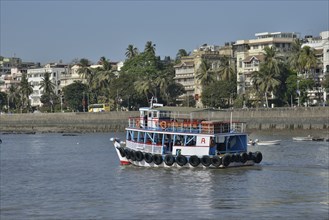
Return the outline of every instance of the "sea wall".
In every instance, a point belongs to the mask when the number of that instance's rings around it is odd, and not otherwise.
[[[128,123],[126,118],[137,116],[139,113],[135,111],[129,112],[88,113],[51,113],[17,114],[0,114],[0,131],[3,132],[104,132],[123,131]],[[319,107],[317,108],[293,108],[253,109],[226,111],[211,111],[199,113],[194,113],[193,117],[197,118],[224,120],[229,121],[232,117],[233,121],[242,121],[247,123],[247,130],[267,130],[271,129],[282,130],[295,130],[299,129],[308,130],[329,130],[329,107]]]

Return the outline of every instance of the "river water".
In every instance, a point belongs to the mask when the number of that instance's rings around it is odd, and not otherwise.
[[[0,196],[0,219],[31,219],[35,220],[62,219],[198,219],[329,219],[328,175],[329,142],[293,142],[291,135],[252,134],[254,138],[267,140],[274,139],[282,139],[281,145],[271,146],[257,146],[249,148],[250,151],[260,150],[263,154],[263,161],[258,165],[250,167],[223,169],[219,170],[198,168],[194,169],[181,169],[141,168],[129,166],[120,166],[114,149],[108,138],[115,136],[123,138],[125,133],[110,134],[96,133],[73,136],[65,136],[56,133],[46,134],[0,134],[2,141],[0,155],[1,163]]]

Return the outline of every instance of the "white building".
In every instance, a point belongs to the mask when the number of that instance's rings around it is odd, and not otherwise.
[[[42,106],[40,99],[43,93],[42,89],[40,89],[40,84],[43,80],[45,72],[50,73],[50,80],[54,83],[55,87],[55,91],[54,89],[55,94],[59,94],[60,90],[60,85],[61,83],[60,78],[61,74],[62,74],[68,71],[68,69],[67,65],[54,63],[55,64],[48,64],[41,68],[36,68],[28,69],[27,72],[28,82],[30,82],[33,87],[33,92],[30,96],[30,100],[32,108],[33,107]]]
[[[305,40],[306,42],[301,47],[308,46],[314,49],[318,60],[319,60],[319,64],[315,70],[315,80],[319,81],[320,82],[322,81],[325,75],[329,74],[329,31],[325,31],[318,34],[321,36],[317,37],[309,36],[305,36]],[[308,96],[311,102],[311,103],[308,104],[322,104],[317,102],[319,98],[326,102],[327,98],[327,94],[324,88],[322,88],[319,83],[318,85],[311,90],[308,91]]]
[[[79,65],[74,65],[70,68],[68,67],[65,72],[62,72],[60,76],[60,91],[61,89],[61,92],[64,87],[69,85],[75,82],[75,81],[79,81],[85,83],[86,83],[86,79],[83,79],[81,73],[80,75],[78,71],[80,67]]]
[[[298,37],[296,33],[292,32],[266,32],[262,33],[255,33],[256,39],[244,40],[238,40],[234,45],[236,53],[237,67],[237,94],[244,94],[251,88],[252,84],[251,79],[251,75],[253,71],[258,71],[260,62],[263,61],[264,55],[263,57],[265,47],[271,47],[275,46],[278,51],[284,53],[289,51],[294,40]]]

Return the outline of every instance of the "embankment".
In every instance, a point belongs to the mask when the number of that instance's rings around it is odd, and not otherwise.
[[[110,112],[106,113],[48,113],[26,114],[0,114],[0,132],[104,132],[123,131],[128,123],[126,118],[131,117],[138,116],[139,112]],[[328,131],[329,127],[329,107],[319,107],[317,108],[294,108],[254,109],[227,111],[212,111],[199,113],[195,113],[194,117],[200,117],[206,119],[215,119],[229,121],[232,115],[233,120],[238,121],[242,121],[247,123],[247,130],[321,130]]]

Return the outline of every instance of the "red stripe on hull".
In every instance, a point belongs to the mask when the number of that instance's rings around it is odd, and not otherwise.
[[[120,164],[123,165],[129,165],[132,164],[128,161],[120,161]]]

